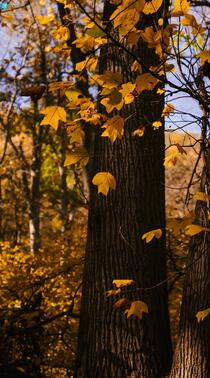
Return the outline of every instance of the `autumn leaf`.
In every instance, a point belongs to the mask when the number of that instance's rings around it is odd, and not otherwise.
[[[120,310],[124,311],[130,307],[131,305],[131,301],[129,299],[125,298],[122,298],[118,300],[118,302],[117,300],[113,306],[114,309],[116,310]]]
[[[192,225],[188,225],[185,229],[185,231],[186,235],[193,236],[201,232],[208,231],[210,231],[210,229],[209,229],[205,227],[203,227],[199,225],[191,224]]]
[[[107,121],[107,122],[101,127],[106,129],[102,134],[103,137],[109,137],[109,139],[111,140],[112,144],[117,138],[120,139],[123,137],[124,133],[124,122],[125,124],[124,118],[121,117],[117,115]]]
[[[77,102],[80,95],[81,97],[81,91],[77,89],[71,88],[72,89],[68,89],[65,93],[65,94],[68,99],[70,103],[70,107],[71,106],[75,107],[77,104]]]
[[[41,110],[41,113],[46,115],[40,124],[41,125],[50,125],[56,130],[57,130],[59,122],[59,120],[66,122],[66,112],[64,108],[59,106],[50,106]]]
[[[156,121],[152,123],[152,125],[153,127],[158,129],[158,128],[162,126],[162,122],[160,121]]]
[[[130,308],[125,311],[125,314],[127,314],[127,318],[129,318],[131,316],[136,316],[141,320],[143,316],[143,313],[148,314],[149,312],[148,307],[146,303],[142,301],[134,301],[133,303],[132,301]]]
[[[155,236],[158,240],[162,235],[162,230],[160,229],[155,229],[143,234],[142,236],[142,240],[144,240],[145,238],[146,243],[149,243]]]
[[[200,311],[196,313],[196,317],[199,324],[200,321],[203,321],[210,313],[210,308],[207,308],[207,309]]]
[[[205,50],[200,53],[196,55],[200,58],[201,61],[201,64],[204,64],[206,60],[209,64],[210,62],[210,50]]]
[[[122,95],[123,99],[125,103],[125,104],[129,104],[133,102],[134,101],[134,97],[133,92],[135,88],[136,84],[130,83],[132,82],[128,82],[124,84],[123,83],[120,90],[119,91]]]
[[[171,13],[171,15],[176,17],[184,15],[189,12],[190,8],[190,2],[186,0],[175,0],[175,2],[173,4],[175,7]]]
[[[132,136],[134,136],[143,137],[145,130],[145,129],[146,128],[143,127],[139,128],[135,130],[132,132]]]
[[[116,189],[116,181],[114,177],[111,173],[107,172],[99,172],[93,177],[92,182],[94,185],[98,186],[98,193],[103,193],[106,197],[108,193],[110,188],[114,190]]]
[[[69,28],[68,28],[64,26],[61,26],[55,30],[52,34],[54,38],[62,41],[67,41],[70,37],[70,35]]]
[[[98,57],[87,57],[86,59],[76,64],[76,69],[79,73],[80,72],[85,69],[86,69],[91,72],[95,70],[97,66],[98,62]]]
[[[210,202],[210,195],[207,194],[203,192],[196,192],[194,196],[193,197],[194,200],[197,200],[205,202]]]
[[[157,11],[161,6],[163,2],[163,0],[151,0],[153,1],[146,2],[146,3],[143,9],[143,13],[149,15],[147,14],[152,14],[156,12],[157,12]]]
[[[52,22],[55,18],[56,17],[52,14],[45,16],[43,16],[39,15],[41,16],[36,16],[36,18],[39,22],[41,25],[45,25],[49,23],[50,22]]]
[[[116,89],[117,90],[112,91],[108,97],[104,98],[101,100],[101,104],[105,106],[106,108],[107,113],[111,113],[116,107],[117,110],[121,110],[121,107],[122,109],[124,103],[123,98],[121,93]]]
[[[194,16],[189,14],[185,14],[185,17],[181,20],[181,24],[184,26],[191,26],[192,28],[192,32],[194,35],[198,35],[196,34],[200,33],[204,32],[205,29],[200,25],[197,22]]]
[[[134,284],[134,281],[133,280],[117,279],[118,280],[113,280],[112,284],[113,282],[114,286],[115,284],[117,288],[120,288]]]
[[[120,289],[115,290],[117,289],[115,289],[111,289],[113,290],[109,290],[105,292],[106,297],[109,297],[110,296],[119,294],[121,291]]]
[[[76,85],[71,81],[68,81],[64,82],[53,82],[48,85],[48,91],[50,92],[58,90],[62,90],[73,86]]]
[[[68,154],[65,160],[64,165],[64,166],[73,165],[73,164],[80,163],[79,164],[81,168],[85,166],[88,163],[89,157],[87,150],[83,147],[79,147],[73,151],[69,153]]]
[[[162,117],[166,116],[167,118],[172,112],[173,114],[175,109],[174,107],[171,103],[167,103],[164,108],[162,113]]]
[[[149,73],[145,73],[143,74],[138,76],[136,80],[136,89],[139,94],[143,92],[145,90],[153,90],[155,86],[156,86],[159,81],[158,79],[152,76],[153,75]]]

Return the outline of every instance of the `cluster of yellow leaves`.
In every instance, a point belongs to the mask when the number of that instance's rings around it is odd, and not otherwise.
[[[142,301],[139,300],[135,301],[131,301],[127,298],[119,298],[121,299],[117,300],[113,306],[114,309],[124,311],[128,318],[132,316],[136,316],[137,317],[141,320],[143,316],[144,313],[147,314],[149,313],[148,307],[146,303]],[[113,285],[115,285],[117,289],[111,290],[110,290],[105,293],[107,297],[114,295],[120,294],[122,289],[132,285],[135,285],[135,282],[133,280],[125,279],[117,279],[113,280]]]

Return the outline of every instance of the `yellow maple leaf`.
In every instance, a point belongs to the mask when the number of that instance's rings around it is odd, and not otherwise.
[[[128,82],[124,84],[123,83],[120,90],[118,91],[122,94],[124,102],[126,103],[124,104],[129,104],[134,101],[134,97],[133,92],[135,88],[136,84],[130,83],[132,82]]]
[[[124,122],[125,124],[124,118],[121,117],[117,115],[107,121],[107,122],[101,127],[106,129],[102,134],[103,137],[107,137],[111,140],[112,144],[117,138],[121,139],[123,137],[124,133]]]
[[[166,116],[167,118],[172,112],[173,114],[175,109],[174,107],[171,103],[167,103],[164,108],[162,113],[162,117]]]
[[[88,163],[89,157],[87,150],[83,147],[78,147],[73,151],[69,153],[68,154],[65,160],[64,165],[65,166],[73,165],[74,164],[79,163],[79,165],[81,168],[85,166]]]
[[[110,113],[116,108],[118,111],[122,109],[124,103],[122,95],[118,90],[113,90],[115,91],[111,92],[109,96],[104,98],[100,101],[102,105],[104,105],[106,108],[107,113]]]
[[[199,225],[191,224],[192,225],[188,225],[185,229],[185,233],[190,236],[193,236],[201,232],[208,231],[210,231],[210,229],[209,229],[205,227],[203,227]]]
[[[201,61],[201,64],[204,64],[206,60],[209,64],[210,62],[210,50],[205,50],[200,53],[196,55],[200,58]]]
[[[171,13],[171,15],[176,17],[184,15],[190,11],[190,2],[186,0],[175,0],[173,4],[175,7]]]
[[[119,32],[124,36],[126,35],[128,31],[131,31],[139,20],[140,18],[140,14],[143,9],[145,4],[145,0],[135,0],[137,1],[129,0],[123,0],[122,2],[112,14],[110,18],[110,20],[112,20],[114,24],[114,28],[118,28],[119,26]]]
[[[138,317],[141,320],[143,316],[143,313],[148,314],[149,312],[148,307],[146,303],[142,301],[133,301],[135,302],[131,302],[131,305],[129,309],[125,310],[125,314],[127,314],[127,318],[128,318],[133,315]]]
[[[116,279],[115,281],[114,279],[112,283],[115,285],[116,285],[117,288],[119,288],[127,286],[134,284],[134,281],[129,279],[125,280],[127,279]]]
[[[116,181],[114,177],[111,173],[107,172],[99,172],[93,177],[92,182],[94,185],[98,186],[98,193],[101,193],[107,196],[110,188],[114,190],[116,189]]]
[[[65,92],[65,94],[68,99],[70,103],[70,107],[74,107],[78,105],[77,104],[79,97],[80,96],[82,95],[80,90],[73,88],[69,89]]]
[[[200,311],[196,313],[196,317],[199,324],[200,321],[203,321],[210,313],[210,308],[207,308],[207,309]]]
[[[194,200],[197,200],[205,202],[210,202],[210,195],[207,194],[203,192],[196,192],[194,196],[193,197]]]
[[[55,18],[56,17],[52,14],[45,16],[43,16],[39,15],[41,16],[36,16],[36,18],[39,22],[41,25],[45,25],[49,23],[50,22],[52,22]]]
[[[50,106],[41,110],[41,113],[46,115],[40,124],[41,125],[50,125],[56,130],[57,130],[59,122],[59,120],[66,122],[66,112],[64,108],[59,106]]]
[[[61,26],[52,33],[53,37],[59,40],[63,41],[67,41],[70,37],[70,35],[69,28],[68,28],[64,26]]]
[[[153,75],[149,73],[145,73],[143,74],[138,76],[136,80],[136,89],[139,94],[145,90],[153,90],[155,86],[156,86],[159,81],[158,79],[152,76]]]
[[[98,62],[98,57],[87,57],[86,59],[76,64],[76,69],[79,73],[80,72],[84,69],[86,69],[91,72],[95,70],[97,66]]]
[[[119,72],[114,72],[107,70],[101,75],[93,75],[92,78],[95,79],[98,84],[105,88],[112,89],[116,88],[117,87],[122,83],[122,78],[123,80],[122,74]]]
[[[162,230],[160,229],[155,229],[153,230],[152,230],[148,232],[143,234],[142,236],[142,240],[144,240],[145,238],[146,243],[149,243],[155,236],[158,240],[162,235]]]
[[[146,2],[146,3],[143,9],[143,13],[146,14],[152,14],[156,12],[157,12],[157,11],[161,6],[163,2],[163,0],[151,0],[153,1]]]

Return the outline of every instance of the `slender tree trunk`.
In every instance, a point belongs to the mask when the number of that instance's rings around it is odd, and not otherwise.
[[[210,316],[208,316],[202,321],[198,323],[196,316],[196,312],[209,308],[210,298],[210,267],[209,232],[196,234],[192,239],[189,247],[187,268],[183,292],[183,297],[181,309],[179,337],[177,345],[172,370],[169,378],[206,378],[210,376]],[[196,223],[206,227],[210,228],[210,223],[208,218],[209,210],[207,203],[198,201],[196,207]],[[210,144],[209,144],[207,161],[203,173],[200,191],[209,193],[210,171]]]
[[[101,171],[107,171],[113,174],[117,181],[117,188],[106,197],[97,194],[96,188],[91,185],[90,192],[90,205],[88,227],[88,236],[85,262],[78,349],[75,377],[86,378],[125,378],[129,377],[154,378],[161,377],[170,370],[171,358],[171,348],[170,331],[168,315],[168,301],[166,284],[157,285],[166,279],[166,269],[165,236],[148,244],[141,240],[142,234],[149,230],[165,227],[164,188],[164,170],[163,166],[164,150],[164,129],[153,131],[151,126],[146,127],[144,138],[133,138],[132,132],[147,121],[150,125],[161,116],[163,105],[163,99],[151,92],[141,96],[123,112],[123,117],[130,117],[126,123],[125,132],[123,139],[112,144],[100,135],[100,129],[96,135],[92,169],[93,175]],[[131,294],[125,294],[131,300],[144,300],[149,306],[149,315],[140,320],[134,317],[127,319],[124,313],[117,311],[113,308],[113,302],[120,298],[106,298],[105,292],[112,288],[112,280],[117,279],[133,279],[141,290],[133,289]],[[132,81],[134,77],[130,68],[132,62],[129,57],[117,48],[109,47],[108,51],[103,51],[101,61],[101,73],[105,70],[119,71],[123,73],[124,82]],[[152,50],[140,45],[138,52],[148,66],[155,65],[157,61]],[[108,19],[110,5],[107,1],[105,5],[105,19]]]

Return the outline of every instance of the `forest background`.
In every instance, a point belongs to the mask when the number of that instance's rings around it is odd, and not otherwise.
[[[165,170],[165,181],[159,182],[166,192],[166,225],[160,226],[148,221],[148,228],[138,230],[139,243],[153,249],[163,248],[166,239],[167,276],[162,281],[168,287],[171,334],[174,348],[180,342],[179,319],[185,276],[199,273],[194,279],[192,307],[185,314],[193,327],[208,340],[209,318],[209,284],[208,264],[209,200],[209,66],[210,62],[209,41],[209,3],[200,1],[176,1],[171,3],[153,0],[145,7],[144,1],[81,2],[68,0],[50,1],[26,1],[0,1],[1,42],[0,125],[1,140],[0,145],[0,240],[1,304],[0,313],[1,353],[0,362],[1,376],[68,377],[76,376],[75,363],[81,351],[77,344],[85,253],[88,211],[94,207],[89,193],[96,193],[103,206],[112,206],[113,202],[105,202],[115,191],[119,180],[123,188],[122,174],[102,170],[93,175],[93,164],[109,167],[109,154],[102,152],[99,157],[93,153],[93,145],[97,144],[98,133],[113,155],[112,146],[123,145],[129,130],[132,143],[160,142],[165,129],[165,155],[158,156]],[[134,319],[132,324],[144,326],[144,318],[149,319],[151,306],[139,293],[138,284],[134,295],[135,276],[111,276],[102,291],[104,304],[121,319]],[[150,119],[151,108],[147,110],[147,118],[141,115],[134,130],[128,124],[139,112],[132,110],[133,103],[144,97],[159,105]],[[109,50],[111,43],[121,52],[130,55],[126,58],[132,78],[126,81],[121,72],[122,67],[116,66]],[[208,377],[208,354],[202,344],[196,377]],[[153,55],[146,52],[142,66],[134,47],[142,43]],[[189,263],[189,243],[199,243],[203,246]],[[117,232],[128,247],[132,239],[120,228]],[[191,373],[182,371],[170,377],[192,377]],[[156,202],[160,209],[165,208],[161,196]],[[200,350],[200,337],[196,338],[196,351]],[[149,377],[160,377],[159,373],[150,372]],[[148,174],[148,183],[152,174],[152,168]],[[155,285],[161,285],[161,280],[155,280]],[[193,212],[197,201],[197,213]],[[158,148],[152,143],[149,148]],[[144,250],[147,255],[152,251]]]

